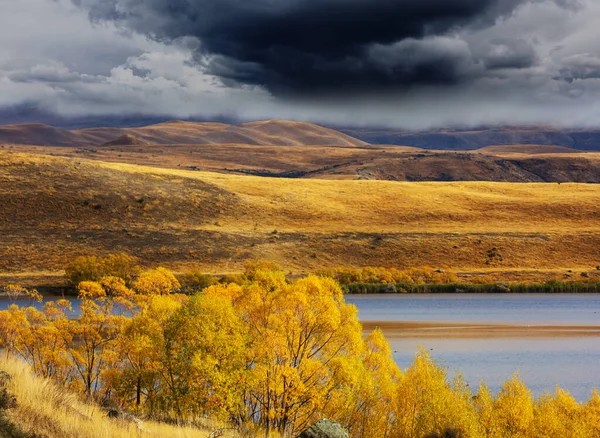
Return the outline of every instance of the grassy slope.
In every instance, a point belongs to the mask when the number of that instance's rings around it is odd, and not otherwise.
[[[7,422],[0,421],[0,436],[11,436],[26,437],[33,436],[51,438],[120,438],[143,437],[180,438],[207,438],[212,431],[225,427],[220,423],[207,419],[202,428],[180,427],[149,421],[144,421],[140,423],[109,419],[104,411],[92,404],[82,402],[73,394],[50,381],[33,375],[30,369],[21,362],[2,355],[0,359],[0,370],[10,374],[10,379],[6,384],[6,388],[10,394],[16,397],[16,408],[5,410],[4,417]],[[225,429],[223,437],[237,437],[241,435]],[[23,434],[10,434],[11,426]]]
[[[18,146],[0,145],[0,149],[73,157],[84,157],[97,160],[178,169],[190,168],[236,174],[253,173],[265,176],[275,176],[279,175],[319,179],[355,179],[413,181],[501,181],[524,182],[600,182],[600,153],[559,153],[563,148],[544,146],[508,146],[487,148],[481,151],[467,152],[429,151],[414,148],[378,146],[348,147],[318,146],[263,146],[238,144],[168,145],[134,144],[97,147],[91,148]]]
[[[341,181],[277,179],[166,169],[4,152],[0,156],[0,269],[6,279],[14,273],[36,271],[57,271],[76,255],[121,250],[140,256],[144,262],[163,263],[180,270],[194,264],[214,272],[237,271],[249,259],[273,259],[295,272],[318,270],[325,266],[350,265],[404,267],[432,265],[467,271],[522,271],[532,278],[549,275],[547,271],[561,271],[571,268],[590,269],[600,263],[600,186],[576,184],[452,183],[402,183],[378,181]],[[500,256],[488,256],[493,247]]]

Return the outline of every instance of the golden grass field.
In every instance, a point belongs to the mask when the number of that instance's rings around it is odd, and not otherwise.
[[[397,146],[366,145],[353,147],[329,146],[289,146],[234,144],[136,144],[87,147],[31,146],[21,145],[0,145],[0,149],[30,153],[98,160],[176,169],[191,169],[223,173],[320,179],[415,181],[491,181],[526,182],[600,182],[600,153],[574,151],[570,149],[553,146],[518,145],[489,147],[474,151],[439,151]]]
[[[49,438],[120,438],[143,437],[178,438],[207,438],[215,430],[222,430],[222,434],[212,435],[227,438],[254,436],[250,434],[243,435],[228,425],[208,418],[193,427],[182,425],[177,426],[151,421],[129,421],[108,418],[105,411],[93,404],[84,402],[74,394],[50,380],[34,375],[29,366],[18,360],[1,355],[0,360],[0,369],[11,377],[3,383],[9,394],[16,398],[16,407],[3,412],[7,421],[29,436],[41,436]],[[0,436],[5,436],[2,429],[5,425],[0,421]]]
[[[239,272],[248,260],[273,259],[294,275],[337,266],[379,266],[403,268],[425,266],[452,268],[464,278],[490,275],[495,278],[524,281],[562,277],[567,270],[586,271],[595,277],[600,260],[600,186],[587,184],[458,182],[396,182],[266,178],[184,170],[0,151],[0,282],[59,282],[62,267],[79,255],[124,251],[138,256],[144,264],[163,264],[179,272],[194,268],[214,273]]]

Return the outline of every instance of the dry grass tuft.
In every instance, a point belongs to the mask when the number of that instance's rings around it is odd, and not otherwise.
[[[7,391],[16,397],[16,407],[6,410],[5,418],[20,431],[31,436],[54,438],[149,438],[155,437],[166,438],[207,438],[214,431],[222,428],[222,438],[250,437],[239,433],[227,425],[209,419],[199,428],[172,425],[150,421],[127,421],[108,418],[105,411],[93,404],[82,402],[73,394],[46,379],[34,376],[28,366],[18,360],[2,355],[0,359],[0,369],[11,376],[5,383]],[[5,436],[3,431],[0,424],[0,436]]]

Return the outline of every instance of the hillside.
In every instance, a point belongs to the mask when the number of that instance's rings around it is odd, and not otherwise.
[[[478,182],[452,183],[403,183],[380,181],[342,181],[277,179],[147,167],[74,158],[62,158],[0,151],[0,274],[6,281],[57,272],[76,256],[121,251],[137,255],[147,264],[161,263],[180,271],[195,266],[210,272],[238,272],[248,260],[273,259],[292,272],[316,271],[328,266],[387,266],[391,267],[444,266],[463,272],[526,272],[544,276],[550,271],[562,274],[568,269],[593,270],[600,262],[600,204],[600,186],[575,184],[523,184]]]
[[[100,146],[139,146],[148,144],[149,143],[136,137],[128,134],[124,134],[116,139],[105,143]]]
[[[233,125],[218,123],[203,123],[177,121],[161,123],[139,128],[93,128],[70,131],[45,125],[14,125],[0,126],[0,143],[35,145],[44,146],[97,146],[105,144],[122,144],[122,139],[127,138],[136,139],[135,143],[170,144],[213,144],[286,145],[294,146],[303,145],[362,146],[366,143],[339,132],[309,123],[272,120],[270,121]]]
[[[501,156],[511,154],[524,154],[528,155],[549,154],[580,154],[584,152],[563,146],[546,145],[526,144],[516,144],[514,145],[496,145],[484,147],[476,150],[477,152],[482,153]]]
[[[227,144],[193,145],[158,145],[144,144],[134,137],[123,137],[118,141],[101,147],[85,148],[9,146],[4,149],[69,157],[84,157],[97,160],[176,169],[187,169],[237,174],[292,178],[389,180],[394,181],[486,181],[521,182],[577,182],[600,183],[600,153],[585,153],[555,146],[523,145],[489,147],[470,152],[434,151],[398,146],[341,147],[321,146],[260,146]]]
[[[495,145],[512,145],[525,144],[561,146],[577,150],[600,151],[600,129],[562,129],[542,126],[524,127],[514,126],[516,127],[499,127],[475,129],[446,129],[423,131],[412,131],[389,128],[341,128],[340,131],[369,143],[378,144],[389,144],[419,147],[429,149],[458,150],[472,150]]]
[[[64,146],[71,146],[88,143],[81,143],[83,140],[78,135],[67,130],[46,125],[38,124],[23,124],[21,125],[0,125],[0,143],[17,144],[22,144]]]

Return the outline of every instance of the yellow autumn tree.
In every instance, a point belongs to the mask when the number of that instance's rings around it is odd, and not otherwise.
[[[584,407],[583,411],[583,415],[585,419],[586,424],[589,426],[591,435],[595,437],[600,436],[600,392],[596,389],[594,389],[590,398]]]
[[[98,281],[103,277],[111,276],[123,279],[127,284],[136,276],[140,269],[137,263],[137,259],[130,255],[124,253],[110,254],[105,257],[87,256],[83,256],[76,259],[65,268],[65,276],[76,286],[83,281]]]
[[[8,352],[19,356],[30,364],[36,374],[64,382],[68,377],[68,359],[65,354],[66,342],[65,338],[66,318],[65,311],[70,309],[70,303],[66,300],[59,300],[55,302],[48,302],[40,310],[32,306],[22,308],[16,305],[11,305],[7,310],[0,312],[0,346]],[[36,290],[32,292],[17,286],[11,286],[12,291],[18,291],[21,298],[26,296],[37,301],[41,300]]]
[[[39,375],[65,382],[69,376],[68,368],[70,363],[66,350],[67,345],[71,340],[67,327],[68,320],[65,315],[65,310],[70,308],[70,303],[64,299],[57,303],[53,302],[45,304],[42,312],[30,306],[24,310],[27,323],[26,329],[24,327],[17,343],[17,350],[24,359],[31,364],[34,371]]]
[[[534,419],[532,428],[536,436],[542,438],[559,437],[585,437],[590,435],[586,432],[587,427],[584,423],[584,418],[581,414],[582,408],[575,400],[572,396],[558,387],[554,396],[548,394],[544,394],[536,402],[534,408]]]
[[[158,268],[145,271],[140,274],[134,281],[132,287],[138,294],[149,295],[165,295],[170,294],[178,290],[181,286],[179,282],[170,270],[159,266]]]
[[[337,369],[343,367],[344,362],[351,361],[362,352],[362,332],[355,307],[345,304],[342,292],[337,283],[330,279],[311,276],[289,284],[281,272],[256,270],[253,275],[253,283],[247,286],[214,286],[204,291],[208,296],[228,295],[236,310],[248,325],[250,347],[248,351],[247,366],[250,370],[249,386],[244,395],[247,417],[255,419],[258,424],[267,430],[275,429],[284,434],[300,430],[319,417],[336,391],[340,390],[335,379]]]
[[[346,370],[348,383],[346,391],[340,394],[340,402],[328,407],[328,417],[336,418],[344,424],[352,435],[364,438],[386,438],[392,436],[392,426],[396,417],[394,409],[396,403],[397,389],[402,375],[396,363],[394,362],[389,344],[381,331],[377,329],[367,337],[362,353],[357,362],[353,364]],[[340,416],[341,412],[345,412],[344,416]]]
[[[28,329],[26,314],[22,308],[15,304],[11,304],[7,310],[0,311],[0,347],[10,354],[17,354],[17,346],[23,331]]]
[[[190,420],[206,415],[228,418],[240,415],[242,408],[241,396],[246,380],[247,327],[236,313],[230,300],[226,297],[199,294],[193,297],[184,304],[169,317],[164,328],[163,340],[157,371],[160,376],[162,389],[159,395],[161,405],[176,418]]]
[[[483,381],[478,388],[477,393],[474,397],[474,405],[482,433],[483,436],[491,438],[499,436],[500,432],[497,425],[494,420],[494,397],[488,386]]]
[[[164,332],[168,320],[186,300],[184,296],[156,295],[148,297],[144,297],[143,306],[125,325],[121,334],[118,338],[116,348],[119,358],[118,366],[113,377],[112,384],[122,405],[128,408],[154,415],[158,409],[157,402],[159,392],[159,372],[161,365],[161,354],[165,347]]]
[[[452,385],[448,380],[447,373],[444,368],[436,364],[427,351],[421,349],[415,358],[414,362],[406,371],[398,386],[398,391],[396,401],[396,420],[394,426],[393,436],[420,437],[428,435],[436,435],[453,434],[466,437],[478,437],[480,434],[471,399],[470,391],[460,376],[456,378]]]
[[[494,401],[492,409],[492,437],[512,437],[517,438],[528,437],[532,428],[534,419],[534,406],[531,392],[520,378],[519,374],[515,373],[503,386]]]
[[[69,342],[67,352],[73,362],[74,376],[73,383],[89,398],[93,397],[100,398],[102,393],[106,393],[111,388],[102,382],[103,374],[111,375],[111,370],[118,357],[116,353],[116,341],[126,323],[127,318],[121,310],[130,303],[128,299],[129,293],[127,289],[105,289],[101,282],[84,281],[79,283],[80,313],[78,318],[69,321],[68,335],[76,342]],[[118,292],[120,290],[127,296],[110,295]],[[112,285],[112,280],[106,283]]]

